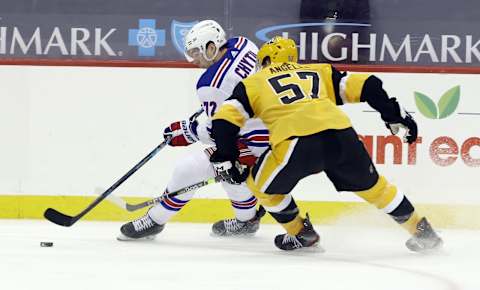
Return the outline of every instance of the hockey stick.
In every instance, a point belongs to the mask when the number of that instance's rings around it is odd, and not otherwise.
[[[170,142],[168,138],[161,143],[138,163],[104,192],[99,196],[88,206],[83,211],[78,214],[74,216],[70,216],[62,213],[52,208],[48,208],[44,213],[44,217],[51,222],[61,226],[70,227],[89,212],[108,196],[126,180],[151,159],[163,148]],[[195,120],[203,111],[203,107],[201,109],[195,112],[190,118],[190,120]]]
[[[216,183],[224,179],[220,176],[216,176],[200,182],[187,186],[176,191],[170,192],[144,202],[136,204],[129,204],[123,199],[117,196],[113,195],[109,196],[107,199],[119,207],[130,212],[136,211],[143,208],[161,203],[165,198],[169,198],[177,196],[188,192],[194,190],[198,189],[207,185]]]

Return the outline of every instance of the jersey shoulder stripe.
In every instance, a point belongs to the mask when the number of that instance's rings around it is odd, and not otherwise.
[[[211,87],[219,88],[220,81],[222,78],[226,73],[231,65],[233,61],[231,59],[227,58],[224,59],[224,60],[217,71],[213,77],[212,81],[210,84]]]
[[[207,69],[202,75],[197,83],[197,90],[202,87],[208,86],[211,87],[220,88],[222,82],[236,58],[240,53],[246,46],[248,42],[247,38],[241,37],[233,38],[228,40],[226,45],[227,47],[227,51],[223,57],[218,61]]]
[[[220,88],[223,81],[225,77],[230,69],[236,58],[240,55],[242,51],[246,46],[248,41],[243,37],[238,37],[232,49],[228,49],[227,54],[226,52],[227,57],[231,60],[226,67],[223,72],[219,72],[219,76],[218,80],[216,84],[212,83],[212,87],[213,86],[217,88]],[[234,54],[231,52],[235,52]]]

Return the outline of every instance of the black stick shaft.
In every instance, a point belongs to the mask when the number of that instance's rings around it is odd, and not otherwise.
[[[68,227],[72,225],[84,216],[94,208],[102,201],[107,197],[126,180],[139,169],[147,162],[151,159],[163,148],[168,144],[170,140],[166,139],[153,150],[139,162],[123,176],[103,193],[99,196],[86,208],[76,216],[69,216],[62,213],[52,208],[49,208],[45,211],[44,216],[47,220],[59,225]],[[203,113],[203,108],[200,108],[189,118],[191,122],[196,119],[200,115]]]
[[[102,201],[109,195],[140,168],[147,162],[151,159],[163,148],[168,144],[168,140],[165,140],[160,144],[131,169],[123,176],[102,194],[96,199],[85,209],[74,218],[77,220],[81,218]]]
[[[89,212],[108,196],[126,180],[139,169],[147,162],[151,159],[163,148],[168,144],[169,140],[165,140],[160,144],[139,162],[123,176],[118,180],[103,193],[94,200],[90,205],[77,215],[72,217],[61,213],[54,209],[50,208],[47,209],[44,214],[44,217],[48,220],[59,225],[66,226],[70,226],[87,214]]]

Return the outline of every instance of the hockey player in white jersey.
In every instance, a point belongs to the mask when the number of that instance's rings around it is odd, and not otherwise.
[[[185,45],[186,57],[192,63],[206,70],[198,80],[196,94],[208,118],[206,122],[200,123],[195,120],[186,120],[174,122],[164,130],[164,137],[171,139],[169,146],[187,146],[199,141],[210,146],[215,144],[210,136],[211,124],[211,117],[220,106],[231,94],[236,85],[242,80],[256,71],[256,56],[258,49],[254,43],[242,36],[232,38],[227,40],[223,29],[218,23],[212,20],[204,20],[192,27],[185,37]],[[257,231],[262,213],[256,210],[257,201],[245,184],[233,184],[221,182],[231,202],[236,218],[217,221],[212,227],[212,234],[217,236],[250,235]],[[180,211],[183,207],[193,196],[195,192],[190,192],[173,198],[167,198],[160,204],[150,208],[146,215],[122,226],[119,240],[151,239],[161,232],[170,218]],[[200,149],[191,153],[178,162],[175,168],[171,179],[166,188],[166,192],[171,192],[215,176],[215,172],[209,160],[210,155],[214,152],[215,147],[209,147],[204,150]],[[263,153],[269,146],[267,129],[259,119],[251,119],[239,134],[240,161],[247,165],[253,165],[255,159]]]

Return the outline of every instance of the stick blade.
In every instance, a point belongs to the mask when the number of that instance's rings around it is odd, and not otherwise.
[[[136,211],[138,210],[146,207],[150,205],[146,202],[142,202],[144,203],[136,204],[128,204],[128,202],[125,206],[126,210],[130,212]]]
[[[70,227],[75,221],[73,217],[71,216],[66,215],[52,208],[48,208],[44,213],[44,217],[51,222],[61,226],[68,227]]]

